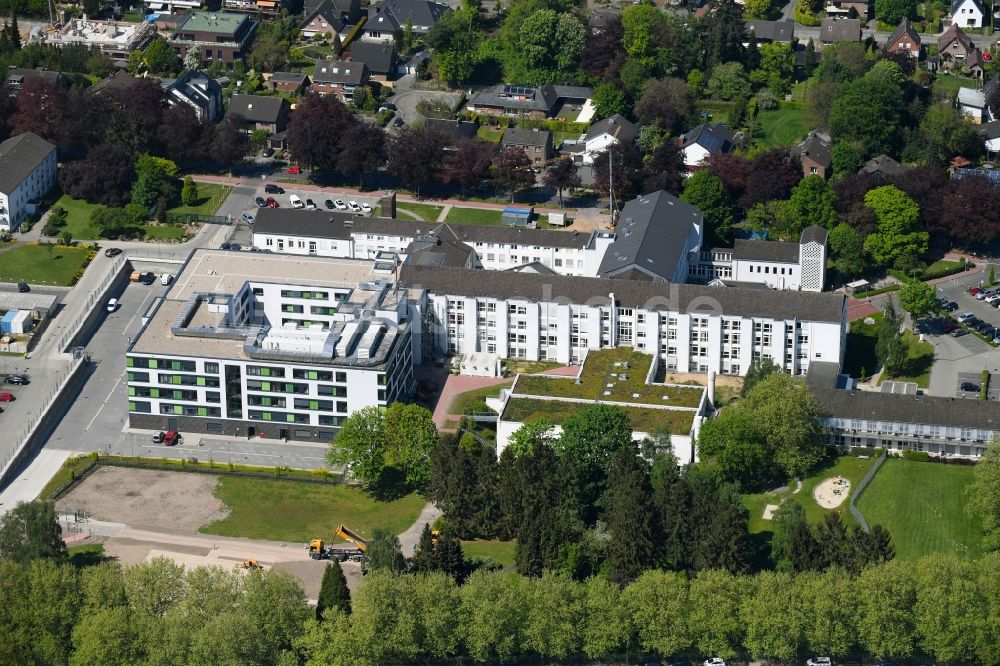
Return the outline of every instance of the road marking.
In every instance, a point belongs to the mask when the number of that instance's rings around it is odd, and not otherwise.
[[[112,395],[117,388],[124,374],[123,372],[118,378],[115,383],[108,395],[93,417],[88,425],[85,429],[85,431],[89,431],[90,428],[105,406],[106,406]]]

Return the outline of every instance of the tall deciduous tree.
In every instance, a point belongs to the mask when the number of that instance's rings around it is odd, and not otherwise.
[[[865,248],[881,266],[895,266],[904,270],[914,265],[927,250],[929,241],[928,233],[922,230],[920,223],[920,211],[918,205],[903,192],[894,186],[888,185],[869,191],[864,198],[865,204],[874,211],[877,221],[877,232],[868,235],[865,240]]]
[[[459,184],[463,197],[469,188],[479,184],[487,175],[495,153],[495,145],[473,138],[462,140],[456,143],[453,150],[448,152],[444,159],[442,178],[443,182]]]
[[[936,312],[940,307],[935,287],[927,283],[917,280],[909,280],[903,285],[898,294],[900,306],[916,320]]]
[[[686,83],[680,79],[671,77],[650,80],[643,86],[641,94],[635,105],[635,112],[642,124],[650,124],[659,120],[666,129],[673,131],[677,129],[693,115],[694,110],[690,92]]]
[[[501,151],[493,160],[492,168],[494,181],[501,187],[509,192],[511,202],[513,202],[516,191],[534,183],[534,176],[530,168],[532,163],[530,159],[522,149],[512,147]]]
[[[787,213],[794,220],[800,231],[810,225],[819,225],[831,230],[837,221],[837,214],[835,209],[836,195],[824,179],[813,173],[793,188],[787,209]]]
[[[792,544],[792,535],[803,526],[807,526],[806,518],[804,509],[800,503],[791,497],[782,504],[772,515],[773,525],[773,535],[771,539],[771,560],[776,570],[786,572],[793,571],[791,556]]]
[[[898,373],[906,359],[906,349],[900,336],[900,331],[902,324],[902,318],[895,309],[890,299],[884,307],[882,319],[879,323],[877,331],[876,348],[876,355],[887,373],[891,376]]]
[[[991,242],[1000,237],[1000,193],[982,176],[963,177],[963,178],[943,191],[940,204],[940,215],[935,218],[933,212],[922,209],[922,216],[929,226],[936,220],[935,230],[939,230],[961,243]]]
[[[52,502],[40,501],[20,503],[0,518],[0,559],[24,563],[38,559],[63,559],[67,553],[62,538],[62,534]]]
[[[547,187],[551,187],[557,190],[559,198],[560,207],[564,206],[563,195],[564,190],[576,188],[580,186],[581,180],[575,164],[571,158],[564,158],[558,160],[549,167],[546,171],[543,178],[543,182]]]
[[[681,192],[685,179],[686,172],[683,161],[683,157],[675,142],[666,137],[663,141],[652,153],[643,168],[643,191],[647,193],[663,190],[675,195]]]
[[[861,274],[865,267],[864,240],[858,232],[846,223],[840,223],[831,230],[828,239],[833,266],[840,276],[842,282]]]
[[[144,51],[144,61],[148,69],[155,74],[166,75],[177,72],[181,69],[181,59],[175,50],[165,39],[158,37],[149,44]]]
[[[882,658],[894,657],[904,659],[914,654],[915,644],[914,607],[916,600],[915,584],[911,564],[894,561],[865,568],[858,577],[855,587],[856,593],[856,611],[855,624],[859,644],[875,657]]]
[[[619,452],[632,447],[632,431],[627,414],[620,408],[602,404],[594,404],[585,407],[563,421],[563,432],[555,448],[572,464],[576,472],[581,507],[592,509],[605,490],[611,462]]]
[[[368,568],[372,570],[383,570],[393,573],[402,573],[406,567],[406,562],[401,549],[399,538],[387,530],[376,528],[367,545],[366,554]]]
[[[448,139],[440,133],[424,125],[413,128],[407,128],[400,132],[390,141],[388,149],[388,171],[404,182],[416,188],[419,196],[420,187],[439,181],[444,166]]]
[[[287,139],[289,149],[299,163],[311,168],[334,169],[341,153],[343,137],[357,122],[351,115],[346,106],[333,95],[322,96],[311,93],[298,103],[289,120]]]
[[[984,526],[984,534],[983,545],[990,550],[1000,550],[1000,439],[996,439],[989,444],[974,471],[974,480],[970,488],[968,511],[980,516]]]
[[[340,151],[336,158],[335,169],[343,175],[357,175],[359,182],[359,187],[364,189],[364,178],[366,174],[373,172],[382,166],[386,160],[385,136],[382,130],[376,126],[365,123],[356,123],[345,130],[342,137]]]
[[[690,176],[684,184],[681,198],[696,207],[702,212],[706,225],[712,230],[714,240],[724,244],[728,239],[729,228],[733,220],[732,209],[727,200],[724,186],[721,180],[706,170],[699,170]]]

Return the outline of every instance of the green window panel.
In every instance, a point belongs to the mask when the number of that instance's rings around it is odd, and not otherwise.
[[[199,386],[205,386],[206,384],[206,379],[203,377],[198,377],[195,383]]]
[[[136,403],[132,401],[130,401],[129,404],[129,410],[133,412],[136,411]]]
[[[148,367],[151,368],[157,368],[157,360],[155,359],[148,359]]]
[[[319,405],[318,401],[310,401],[310,409],[315,410],[319,409]]]
[[[271,374],[270,368],[262,368],[261,371],[261,375],[264,376],[270,376]]]
[[[181,362],[179,361],[171,361],[171,369],[176,370],[181,370]]]
[[[129,385],[128,390],[128,394],[131,398],[131,396],[135,396],[136,394],[135,388]]]
[[[176,400],[180,400],[183,399],[183,392],[180,390],[173,390],[172,393],[172,398]]]
[[[295,415],[293,414],[289,413],[285,415],[286,417],[286,421],[289,422],[294,422],[295,420]]]
[[[157,398],[161,397],[160,396],[160,390],[156,388],[151,388],[150,391],[150,397]]]
[[[264,412],[262,415],[264,421],[271,421],[272,419],[272,414],[269,412]]]
[[[174,407],[173,405],[174,414],[180,415],[183,414],[183,407],[179,405],[175,405]]]
[[[316,371],[309,371],[307,374],[308,379],[315,380],[318,378],[318,372]]]
[[[174,384],[181,384],[183,378],[179,375],[174,375],[172,376],[171,377],[171,383]]]
[[[206,407],[199,407],[198,410],[198,415],[201,416],[207,416],[208,414],[208,408]]]
[[[271,389],[271,383],[269,382],[261,382],[261,390],[266,391],[270,391]]]
[[[127,367],[134,367],[134,358],[130,357],[127,357],[126,361]]]

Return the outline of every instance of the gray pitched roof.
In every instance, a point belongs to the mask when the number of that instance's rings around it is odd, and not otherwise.
[[[823,18],[821,22],[820,31],[820,38],[823,43],[831,43],[843,41],[860,41],[861,35],[861,25],[859,19],[841,19]]]
[[[717,124],[700,124],[682,136],[680,142],[681,147],[693,144],[700,145],[710,152],[727,152],[732,148],[733,134],[725,125]]]
[[[914,44],[919,48],[921,41],[919,34],[914,30],[909,19],[905,19],[895,30],[887,42],[887,46],[895,44],[897,42],[905,36],[908,37],[909,41]]]
[[[363,29],[369,31],[391,32],[405,25],[409,19],[416,33],[421,34],[426,31],[420,26],[432,27],[449,8],[447,5],[429,0],[385,0],[379,7],[372,6],[369,10],[370,17]]]
[[[751,20],[745,20],[747,33],[752,33],[756,39],[762,39],[777,42],[785,42],[789,43],[793,40],[794,34],[794,21],[788,19],[780,21],[762,20]]]
[[[132,76],[124,70],[119,69],[87,89],[87,94],[97,94],[106,91],[114,90],[119,91],[128,91],[143,80]]]
[[[520,128],[512,127],[505,130],[502,136],[501,143],[502,146],[543,146],[548,145],[551,139],[551,132],[544,130],[540,130],[529,128]]]
[[[396,58],[395,47],[390,43],[383,43],[356,41],[351,44],[348,50],[351,62],[361,62],[367,65],[370,72],[374,74],[391,74],[394,68]]]
[[[869,160],[862,166],[861,172],[869,174],[879,174],[887,176],[896,176],[901,175],[907,171],[901,164],[892,158],[883,154]]]
[[[62,85],[68,85],[68,81],[64,75],[60,72],[43,69],[13,68],[9,68],[6,77],[8,84],[21,84],[26,80],[32,78],[42,78],[47,80],[52,83]]]
[[[828,233],[826,229],[817,225],[808,225],[802,232],[800,236],[800,244],[805,244],[811,242],[817,242],[825,245],[828,238]]]
[[[461,120],[463,119],[453,120],[449,119],[427,118],[424,122],[425,127],[450,138],[455,139],[468,139],[477,136],[477,128],[475,123]]]
[[[427,222],[376,217],[362,217],[340,212],[295,210],[290,208],[262,208],[257,211],[254,228],[254,233],[280,233],[293,236],[340,239],[349,239],[352,233],[365,233],[417,237],[435,234],[442,238],[470,243],[475,242],[499,243],[576,248],[586,246],[590,236],[573,232],[502,226]]]
[[[323,0],[308,10],[304,11],[301,26],[303,28],[307,27],[317,16],[322,16],[331,27],[330,33],[338,33],[343,29],[345,24],[342,18],[343,10],[337,7],[332,0]]]
[[[832,417],[872,420],[952,427],[961,427],[1000,430],[1000,406],[996,402],[923,395],[913,395],[815,387],[811,390],[826,414]]]
[[[808,157],[817,163],[825,167],[829,167],[832,162],[832,143],[827,135],[814,130],[800,143],[794,147],[793,152],[801,157]]]
[[[1000,138],[1000,121],[993,121],[981,124],[977,128],[977,132],[986,140],[991,140]]]
[[[954,15],[960,7],[967,1],[971,2],[974,6],[981,14],[985,15],[986,13],[984,9],[982,4],[977,0],[952,0],[951,7],[951,11]]]
[[[368,81],[369,75],[367,66],[364,62],[344,61],[319,61],[316,66],[313,76],[313,82],[319,84],[339,84],[360,85]]]
[[[488,279],[484,279],[484,272],[471,269],[439,268],[405,265],[400,270],[400,286],[426,288],[434,293],[485,298],[521,299],[537,302],[560,302],[578,304],[608,303],[608,293],[613,292],[620,307],[646,308],[661,311],[721,313],[726,315],[823,322],[841,322],[845,314],[846,296],[833,292],[817,293],[731,287],[726,289],[692,284],[668,284],[658,281],[614,280],[510,271],[488,272]]]
[[[229,113],[238,115],[251,122],[272,123],[279,121],[283,108],[287,107],[287,101],[280,97],[274,96],[244,95],[233,95],[230,100]]]
[[[782,263],[797,263],[799,259],[800,247],[799,243],[750,239],[736,239],[734,246],[733,255],[734,259],[757,261],[762,261]]]
[[[21,184],[24,180],[57,147],[32,132],[25,132],[0,143],[0,192],[9,194]]]
[[[588,129],[583,140],[588,141],[604,134],[608,133],[615,137],[620,143],[627,143],[635,139],[638,132],[638,126],[619,114],[615,114],[591,125]]]
[[[956,41],[966,50],[972,49],[973,43],[971,39],[957,24],[953,23],[949,28],[938,37],[937,41],[939,53],[944,51],[952,41]]]
[[[573,99],[588,99],[592,97],[593,92],[591,88],[574,86],[560,86],[548,84],[536,87],[525,87],[506,84],[501,84],[475,94],[470,102],[470,106],[478,106],[497,107],[530,111],[542,111],[548,114],[552,112],[560,100]]]
[[[307,80],[308,76],[305,72],[276,72],[272,74],[270,81],[274,82],[293,83],[299,84],[303,83]]]
[[[469,245],[458,241],[445,239],[435,236],[422,239],[416,239],[409,247],[407,261],[415,265],[439,267],[465,267],[474,251]]]
[[[607,249],[599,269],[599,274],[608,277],[635,268],[664,280],[672,280],[682,257],[693,225],[703,226],[703,214],[695,207],[664,191],[660,191],[638,197],[627,202],[620,213],[615,239]]]

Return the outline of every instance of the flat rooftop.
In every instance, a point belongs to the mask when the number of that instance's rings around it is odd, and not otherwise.
[[[246,15],[237,13],[197,11],[189,16],[180,26],[178,30],[196,32],[217,33],[231,35],[235,34],[244,21],[250,21]]]
[[[628,347],[619,347],[614,349],[589,351],[577,378],[562,376],[530,375],[520,375],[512,388],[513,395],[543,398],[567,398],[586,401],[626,403],[688,409],[696,409],[700,404],[705,388],[700,386],[649,384],[645,381],[653,361],[652,356],[638,352]]]
[[[193,252],[156,312],[129,349],[130,353],[160,354],[240,360],[254,360],[244,350],[245,338],[231,339],[211,336],[175,335],[171,330],[196,294],[223,294],[234,295],[248,282],[279,284],[291,287],[322,287],[352,289],[351,296],[340,308],[363,305],[371,297],[377,296],[379,290],[360,288],[359,284],[389,277],[383,272],[373,272],[373,261],[297,256],[293,255],[200,249]],[[222,324],[224,316],[209,309],[199,301],[188,318],[185,328],[216,328]],[[383,307],[391,307],[403,296],[389,293],[382,300]],[[383,341],[391,341],[392,335],[387,334]],[[276,337],[283,334],[272,327]]]
[[[186,301],[196,293],[236,293],[246,281],[256,282],[348,288],[355,288],[359,283],[387,277],[385,273],[373,272],[373,261],[291,255],[287,254],[239,252],[219,250],[201,249],[194,252],[166,296],[167,300]]]

